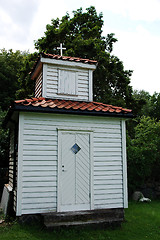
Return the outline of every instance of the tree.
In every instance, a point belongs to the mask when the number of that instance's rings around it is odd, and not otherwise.
[[[2,49],[0,52],[0,90],[1,88],[0,95],[0,167],[7,167],[8,165],[9,138],[9,135],[7,130],[3,128],[2,123],[4,119],[6,112],[6,111],[9,107],[10,103],[17,98],[25,98],[34,94],[34,84],[32,80],[30,78],[29,74],[28,74],[34,62],[37,55],[37,53],[33,54],[29,54],[28,52],[22,52],[18,51],[14,52],[12,50],[8,50]]]
[[[7,130],[2,127],[2,123],[6,114],[6,112],[3,112],[0,107],[0,168],[3,167],[8,167],[8,162],[9,146],[9,135]]]
[[[0,105],[2,109],[3,110],[7,110],[9,106],[10,102],[10,101],[14,100],[15,94],[16,91],[18,86],[17,84],[18,72],[21,67],[21,63],[23,58],[20,52],[21,51],[16,51],[15,53],[11,50],[8,51],[4,49],[2,49],[0,53],[0,90],[1,88],[0,95]]]
[[[130,191],[134,190],[139,187],[143,184],[148,181],[154,182],[158,180],[159,180],[160,164],[160,121],[156,122],[156,120],[154,119],[149,118],[151,117],[142,116],[139,123],[135,128],[135,137],[131,140],[128,136],[127,143],[128,166],[128,177],[129,187]]]
[[[34,97],[34,83],[30,76],[29,72],[30,72],[34,64],[37,57],[38,57],[38,53],[34,52],[36,53],[27,53],[27,54],[23,56],[23,61],[19,72],[18,75],[17,82],[18,80],[18,87],[15,96],[16,99],[22,99],[27,98]]]
[[[149,116],[150,108],[151,108],[150,103],[151,95],[147,92],[143,90],[137,91],[139,90],[134,90],[132,95],[134,100],[134,104],[133,109],[134,107],[134,113],[139,117],[144,116],[142,115]]]
[[[133,98],[131,109],[133,110],[134,116],[136,116],[137,117],[127,122],[127,132],[130,138],[134,138],[135,136],[135,128],[139,122],[142,116],[149,116],[149,112],[150,100],[151,97],[149,93],[143,90],[137,91],[139,90],[134,90],[132,94],[132,100]]]
[[[139,91],[135,90],[132,95],[134,100],[134,105],[133,107],[134,111],[138,117],[140,117],[144,115],[146,116],[150,116],[150,117],[155,119],[160,120],[160,94],[155,92],[153,95],[151,95],[147,92],[143,90]]]
[[[0,50],[0,90],[1,88],[0,95],[0,106],[3,111],[8,109],[9,106],[11,101],[15,100],[17,98],[23,98],[33,94],[34,92],[34,86],[33,81],[31,81],[29,74],[28,74],[37,56],[37,53],[31,54],[27,52],[22,52],[18,50],[15,52],[11,51],[13,50],[7,50],[4,49]]]
[[[150,106],[149,109],[149,116],[154,118],[158,120],[160,120],[160,94],[155,92],[151,97],[150,99],[149,106]]]
[[[47,25],[46,28],[45,36],[39,39],[35,43],[35,47],[41,52],[57,54],[59,53],[56,48],[62,41],[67,49],[64,54],[70,56],[75,56],[79,57],[84,58],[94,59],[98,61],[98,65],[96,70],[94,74],[94,100],[104,102],[110,104],[126,106],[130,107],[132,100],[132,89],[130,85],[130,78],[133,71],[128,71],[124,70],[123,64],[117,57],[112,55],[113,45],[117,40],[112,33],[107,35],[107,37],[102,36],[103,16],[101,12],[98,16],[95,8],[92,6],[86,9],[86,12],[83,12],[82,8],[78,9],[77,11],[73,11],[73,18],[68,13],[60,19],[53,19],[50,24]]]

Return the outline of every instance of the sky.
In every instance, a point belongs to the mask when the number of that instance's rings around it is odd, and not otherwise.
[[[6,50],[13,49],[13,51],[19,50],[24,51],[34,52],[34,41],[44,36],[46,25],[51,23],[51,19],[60,18],[68,12],[72,17],[72,11],[76,10],[82,7],[85,12],[86,7],[95,6],[98,14],[102,12],[104,21],[103,32],[103,36],[107,36],[108,33],[114,33],[118,41],[114,45],[113,54],[119,58],[123,62],[125,70],[134,70],[131,79],[131,85],[134,90],[143,90],[148,91],[151,95],[155,92],[160,92],[160,11],[160,0],[80,0],[0,0],[0,49],[5,48]]]

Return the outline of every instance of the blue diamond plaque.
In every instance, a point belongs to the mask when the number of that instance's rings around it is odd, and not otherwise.
[[[81,148],[76,144],[74,144],[71,149],[73,152],[73,153],[77,154]]]

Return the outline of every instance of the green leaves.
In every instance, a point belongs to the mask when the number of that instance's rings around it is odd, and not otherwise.
[[[108,47],[106,49],[110,54],[113,50],[113,43],[117,42],[118,41],[115,37],[114,39],[114,33],[110,33],[112,34],[107,34],[106,42],[106,46]]]
[[[139,123],[135,128],[135,136],[132,140],[128,138],[128,149],[127,147],[128,153],[128,169],[129,187],[134,186],[134,188],[142,186],[143,183],[149,181],[155,181],[159,179],[160,163],[159,165],[160,153],[160,121],[158,122],[155,120],[148,117],[142,116]],[[154,170],[157,169],[156,171]]]
[[[0,95],[0,105],[2,109],[2,110],[6,110],[9,107],[10,101],[14,99],[16,90],[18,86],[17,82],[18,74],[18,69],[20,69],[23,57],[20,52],[21,51],[16,51],[15,53],[11,50],[7,51],[4,49],[3,48],[0,52],[0,90],[1,88]]]
[[[33,81],[31,81],[29,74],[30,70],[34,63],[38,53],[30,54],[27,52],[22,52],[18,51],[14,52],[11,50],[7,50],[3,49],[1,50],[0,51],[0,90],[1,88],[0,95],[0,106],[3,110],[7,110],[11,102],[12,101],[16,99],[14,98],[25,98],[34,94],[34,85]]]
[[[2,121],[4,120],[6,113],[1,110],[1,107],[0,109],[0,167],[8,167],[9,147],[9,132],[5,129],[2,128]]]

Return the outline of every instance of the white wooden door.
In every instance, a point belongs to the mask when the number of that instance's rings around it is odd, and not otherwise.
[[[60,168],[59,166],[60,182],[61,186],[59,190],[61,191],[60,196],[60,211],[68,211],[89,210],[90,208],[90,151],[90,134],[83,132],[75,132],[71,131],[71,132],[61,131],[60,152]]]

